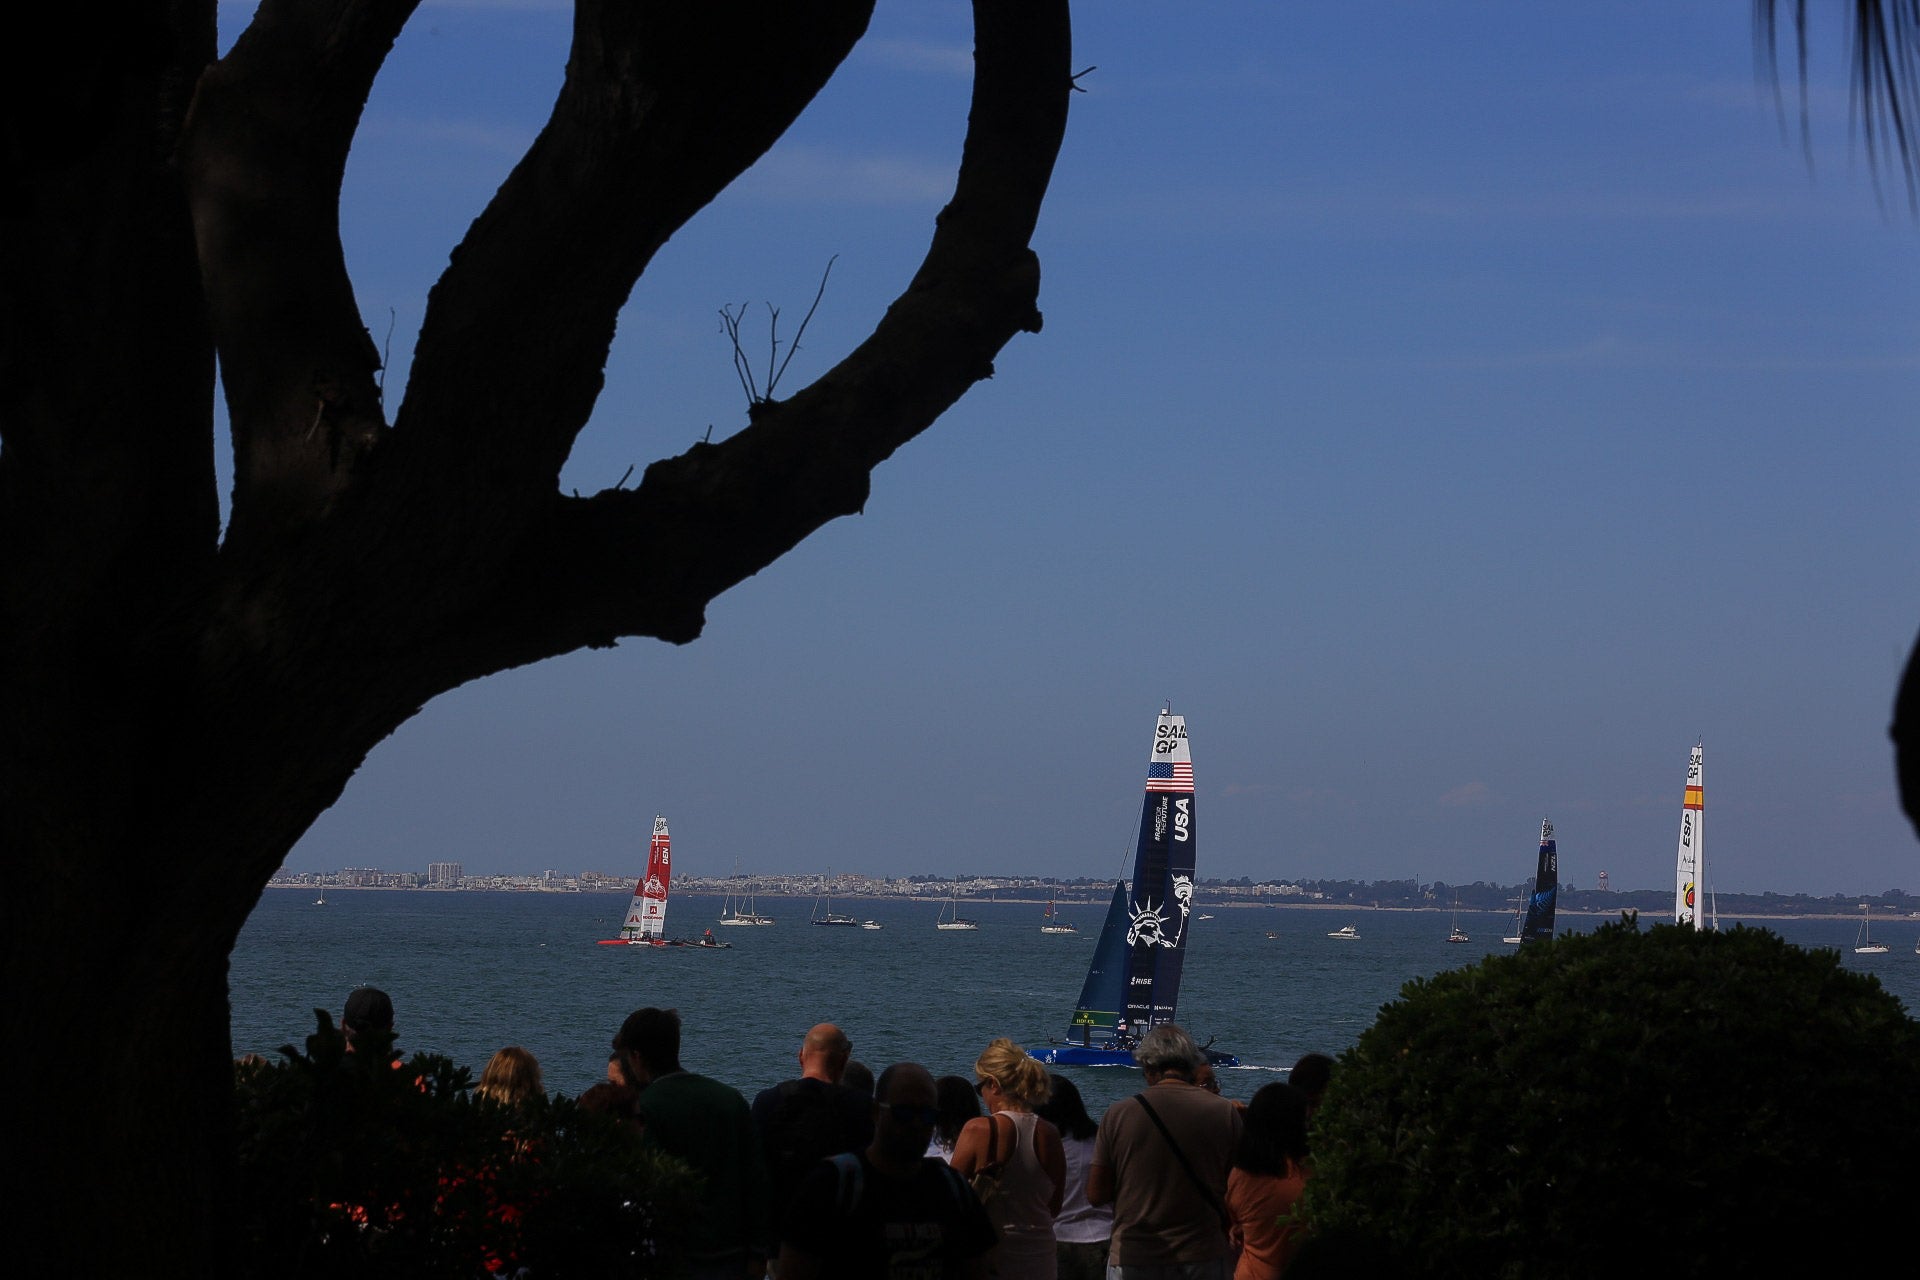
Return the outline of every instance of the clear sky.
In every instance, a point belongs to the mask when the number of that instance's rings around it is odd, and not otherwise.
[[[1013,342],[991,380],[878,471],[870,504],[715,603],[705,638],[681,648],[642,639],[491,678],[439,699],[377,751],[287,865],[637,872],[654,812],[670,817],[681,871],[1121,874],[1132,841],[1154,715],[1165,700],[1188,718],[1196,770],[1202,876],[1519,881],[1530,875],[1540,818],[1556,823],[1565,883],[1670,884],[1688,748],[1705,740],[1709,877],[1720,891],[1920,892],[1920,846],[1898,811],[1886,730],[1896,678],[1919,623],[1920,231],[1893,182],[1884,211],[1848,131],[1844,24],[1815,13],[1812,170],[1757,83],[1745,5],[1148,2],[1078,4],[1074,67],[1088,67],[1038,234],[1045,331]],[[840,75],[766,159],[666,246],[627,307],[598,411],[563,479],[585,494],[745,418],[718,309],[753,303],[756,349],[771,300],[788,338],[833,258],[832,280],[782,390],[803,387],[862,338],[911,274],[950,186],[970,92],[969,10],[953,0],[890,0]],[[362,310],[377,339],[392,325],[389,399],[396,399],[432,279],[547,112],[563,69],[570,15],[550,0],[427,3],[379,81],[348,173],[342,224]],[[247,8],[222,6],[229,40]]]

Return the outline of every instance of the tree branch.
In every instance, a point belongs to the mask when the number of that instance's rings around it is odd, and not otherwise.
[[[232,51],[203,76],[180,149],[233,432],[236,474],[228,544],[245,552],[265,529],[303,524],[322,515],[346,486],[354,463],[375,445],[384,427],[377,376],[380,358],[358,312],[338,235],[338,200],[347,154],[376,73],[419,0],[265,0]]]
[[[637,489],[552,502],[544,530],[531,542],[517,574],[520,611],[536,612],[561,632],[518,660],[642,634],[682,643],[699,635],[708,601],[768,565],[826,522],[864,507],[873,467],[928,426],[973,384],[992,373],[992,360],[1016,332],[1039,330],[1037,260],[1028,245],[1064,132],[1069,92],[1070,31],[1065,0],[976,0],[976,84],[960,175],[922,266],[867,341],[811,386],[789,400],[760,405],[749,426],[730,438],[650,465]]]
[[[593,409],[619,311],[639,275],[664,241],[770,147],[826,82],[866,29],[872,0],[580,0],[565,85],[539,138],[471,229],[432,294],[398,423],[404,448],[426,451],[436,474],[484,477],[489,486],[515,485],[526,510],[545,506],[575,436]]]

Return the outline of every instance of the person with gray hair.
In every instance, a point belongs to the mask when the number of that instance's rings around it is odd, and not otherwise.
[[[1099,1127],[1088,1177],[1087,1200],[1091,1205],[1113,1205],[1113,1224],[1107,1280],[1231,1280],[1235,1264],[1225,1195],[1232,1162],[1245,1122],[1242,1109],[1193,1083],[1195,1071],[1206,1057],[1186,1032],[1174,1023],[1159,1023],[1147,1031],[1134,1052],[1148,1089],[1107,1109]]]
[[[1144,1073],[1156,1073],[1163,1076],[1170,1072],[1185,1073],[1189,1078],[1205,1057],[1187,1032],[1176,1024],[1165,1021],[1151,1028],[1141,1040],[1133,1055],[1137,1064]]]

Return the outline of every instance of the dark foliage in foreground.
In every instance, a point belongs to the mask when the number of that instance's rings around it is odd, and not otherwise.
[[[1316,1167],[1301,1213],[1321,1237],[1302,1260],[1302,1276],[1343,1274],[1346,1260],[1389,1257],[1395,1273],[1439,1277],[1614,1277],[1630,1266],[1622,1250],[1672,1276],[1774,1275],[1783,1251],[1842,1250],[1863,1230],[1898,1229],[1920,1201],[1920,1174],[1905,1136],[1920,1133],[1920,1027],[1874,977],[1845,971],[1832,951],[1802,951],[1763,929],[1712,933],[1627,920],[1406,985],[1340,1062],[1312,1135]]]
[[[424,1053],[403,1064],[382,1051],[347,1053],[326,1012],[316,1010],[318,1028],[302,1053],[287,1045],[281,1064],[253,1059],[235,1068],[239,1167],[236,1257],[240,1274],[278,1277],[353,1276],[465,1280],[525,1266],[542,1280],[670,1275],[674,1230],[699,1187],[685,1165],[641,1147],[634,1133],[610,1117],[581,1110],[563,1097],[511,1109],[469,1096],[470,1073],[444,1057]]]

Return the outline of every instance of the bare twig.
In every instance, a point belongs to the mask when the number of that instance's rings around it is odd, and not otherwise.
[[[759,403],[761,399],[748,361],[742,348],[740,338],[740,325],[745,316],[747,304],[743,303],[737,317],[729,306],[723,306],[720,311],[724,329],[730,339],[734,369],[750,405]]]
[[[768,388],[768,399],[772,398],[774,384],[784,372],[794,353],[798,351],[801,339],[807,326],[813,317],[824,295],[824,291],[834,263],[837,259],[837,254],[831,257],[825,269],[814,300],[802,321],[790,347],[786,360],[781,363],[777,372],[771,370]]]
[[[779,309],[769,302],[765,304],[769,315],[769,346],[768,379],[764,394],[760,390],[741,342],[741,327],[746,317],[748,304],[741,303],[737,315],[730,304],[720,309],[723,326],[731,345],[734,368],[750,407],[772,401],[777,384],[800,345],[800,340],[820,304],[833,265],[837,258],[836,254],[830,258],[812,303],[782,360],[779,352],[778,325]]]

